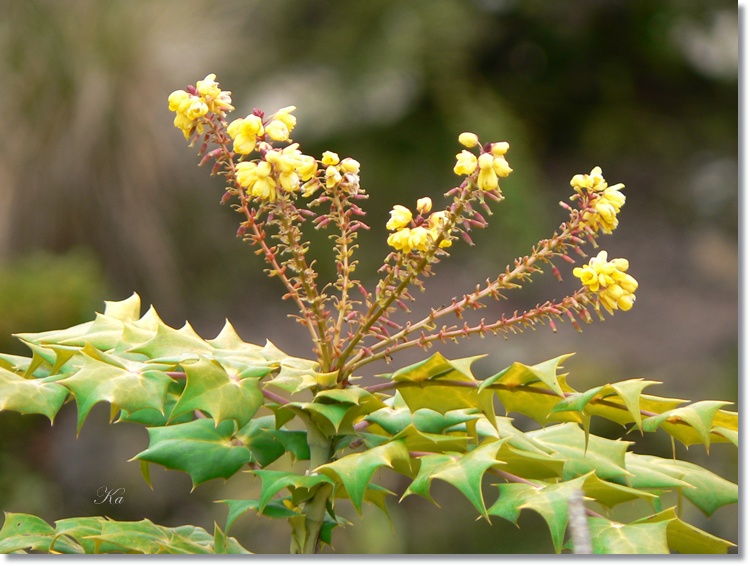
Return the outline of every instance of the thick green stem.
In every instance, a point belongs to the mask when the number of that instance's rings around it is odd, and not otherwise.
[[[319,485],[313,497],[304,503],[302,513],[303,517],[298,517],[291,521],[293,529],[290,551],[293,554],[317,554],[320,549],[320,535],[324,522],[329,500],[332,496],[333,484],[325,483]],[[307,437],[311,452],[309,472],[313,472],[317,468],[331,461],[332,451],[332,440],[323,433],[306,413],[299,411],[298,415],[304,421],[307,428]]]

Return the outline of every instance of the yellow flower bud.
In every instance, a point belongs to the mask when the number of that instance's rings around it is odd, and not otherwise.
[[[492,155],[496,157],[500,157],[505,155],[509,149],[509,142],[496,142],[491,145],[491,151]]]
[[[465,175],[467,176],[473,174],[477,166],[477,157],[469,151],[463,150],[458,154],[456,156],[457,162],[454,168],[454,173],[458,175]]]
[[[496,174],[500,177],[507,177],[512,171],[508,163],[504,157],[495,157],[493,161],[493,168]]]
[[[289,138],[290,130],[286,124],[286,123],[280,120],[273,119],[266,127],[266,134],[274,141],[287,141]]]
[[[417,211],[423,215],[427,214],[431,211],[432,207],[432,200],[428,197],[424,197],[417,200]]]
[[[391,216],[389,221],[387,222],[386,227],[389,230],[397,230],[403,228],[412,222],[412,212],[407,208],[401,205],[395,205],[390,213]]]
[[[359,173],[360,167],[360,163],[352,158],[347,157],[342,160],[340,164],[340,169],[347,173],[353,173],[355,174]]]
[[[297,171],[303,181],[307,181],[311,179],[316,173],[318,168],[317,161],[313,157],[305,155],[300,156],[300,161],[297,167]]]
[[[326,187],[330,189],[334,187],[341,182],[342,178],[341,174],[335,166],[330,165],[326,168],[325,175]]]
[[[410,235],[411,231],[409,228],[403,228],[391,234],[390,234],[387,240],[387,244],[399,251],[404,251],[408,253],[411,249],[409,246]]]
[[[469,132],[464,132],[459,135],[458,140],[461,144],[468,148],[471,148],[476,146],[480,143],[477,135],[473,133]]]
[[[338,154],[329,151],[325,151],[322,156],[321,162],[327,166],[334,166],[338,164],[340,160]]]
[[[288,106],[279,110],[273,115],[273,119],[283,122],[286,126],[289,132],[294,128],[297,122],[297,118],[290,113],[297,109],[295,106]]]
[[[258,137],[264,135],[264,128],[260,117],[252,114],[243,119],[237,119],[231,122],[227,128],[227,132],[234,141],[233,147],[235,152],[245,155],[252,153],[257,148]]]

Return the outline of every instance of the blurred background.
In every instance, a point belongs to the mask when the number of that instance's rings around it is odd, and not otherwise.
[[[483,378],[517,361],[533,364],[567,352],[578,352],[566,364],[570,385],[580,390],[612,381],[640,377],[664,382],[646,392],[669,397],[738,401],[738,19],[736,3],[725,0],[417,0],[409,1],[111,0],[0,0],[0,108],[6,133],[0,139],[0,352],[26,353],[11,333],[63,328],[90,319],[106,300],[120,300],[135,291],[173,327],[188,319],[200,334],[211,339],[228,317],[247,342],[263,343],[267,338],[292,355],[310,357],[306,332],[286,317],[293,305],[281,303],[281,284],[262,275],[262,262],[234,237],[238,217],[219,203],[223,186],[197,167],[196,153],[173,126],[166,96],[214,72],[243,117],[255,106],[271,111],[294,103],[299,121],[293,137],[312,156],[328,149],[361,161],[370,231],[361,234],[360,278],[372,286],[386,249],[384,224],[394,203],[410,206],[427,194],[437,203],[457,181],[452,171],[460,131],[475,131],[485,141],[509,140],[512,175],[503,185],[505,199],[485,231],[475,232],[475,249],[456,244],[414,309],[417,313],[472,288],[553,231],[567,217],[557,203],[570,195],[570,177],[600,165],[609,183],[624,182],[627,199],[617,232],[600,240],[611,257],[627,257],[640,284],[634,309],[585,328],[582,335],[560,323],[556,334],[547,327],[509,339],[484,339],[439,349],[449,358],[491,352],[473,368]],[[99,404],[75,440],[75,406],[65,406],[52,429],[46,419],[0,412],[0,510],[34,513],[48,520],[101,513],[120,520],[150,519],[171,526],[190,523],[208,528],[226,519],[226,508],[211,500],[254,497],[258,487],[249,475],[204,484],[191,493],[187,475],[153,469],[154,493],[140,477],[138,463],[126,461],[148,445],[143,427],[108,424],[108,407]],[[476,511],[450,487],[437,481],[432,491],[442,510],[414,496],[391,506],[392,528],[381,512],[348,513],[355,526],[334,531],[335,550],[352,553],[531,553],[552,551],[544,523],[534,513],[521,513],[520,531],[506,521],[476,522]],[[231,533],[254,552],[287,552],[287,525],[246,515]],[[565,295],[575,282],[543,278],[490,309],[512,311]],[[736,450],[712,446],[710,464],[702,447],[677,447],[678,456],[708,466],[736,482]],[[708,520],[686,506],[687,519],[717,535],[737,541],[737,507],[721,510]],[[117,507],[92,504],[98,487],[126,487],[125,502]],[[313,234],[323,278],[333,275],[325,237]],[[668,457],[673,451],[666,433],[637,449]],[[397,357],[391,371],[425,355]],[[625,431],[594,428],[595,432],[617,438]]]

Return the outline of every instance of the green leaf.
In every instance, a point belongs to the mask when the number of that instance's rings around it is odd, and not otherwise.
[[[235,445],[231,440],[236,427],[233,421],[225,421],[216,426],[211,419],[201,419],[187,423],[147,429],[150,437],[149,448],[138,454],[135,458],[159,464],[170,469],[180,470],[189,474],[194,486],[214,478],[228,478],[250,461],[251,453],[247,447]]]
[[[661,458],[653,456],[631,454],[628,459],[638,462],[642,467],[646,467],[659,474],[677,479],[692,486],[681,490],[684,496],[709,516],[722,506],[738,502],[738,489],[737,485],[693,463],[678,460]],[[646,488],[647,476],[645,481],[642,477],[638,479],[639,487]]]
[[[395,441],[358,453],[350,454],[334,462],[317,467],[315,471],[321,473],[342,484],[346,490],[357,512],[361,514],[361,510],[365,492],[372,476],[377,469],[384,466],[389,468],[402,470],[410,468],[408,451],[404,443],[399,441]]]
[[[420,468],[417,475],[401,499],[413,493],[421,495],[433,502],[429,494],[429,488],[432,480],[439,479],[456,487],[475,507],[483,516],[488,517],[482,494],[481,487],[482,478],[488,469],[502,463],[496,456],[504,440],[500,440],[480,446],[462,456],[457,458],[447,455],[431,455],[420,457]]]
[[[27,514],[4,512],[5,518],[3,526],[0,530],[0,553],[4,554],[13,553],[28,549],[37,551],[48,552],[55,533],[54,529],[40,518]]]
[[[75,396],[78,407],[78,419],[77,430],[80,431],[84,421],[95,404],[104,401],[130,412],[150,408],[163,412],[167,389],[172,381],[163,371],[149,370],[137,373],[102,362],[84,354],[85,362],[82,368],[71,376],[57,382],[67,387]]]
[[[715,416],[720,408],[731,403],[722,401],[700,401],[685,407],[677,408],[649,418],[643,421],[643,429],[651,433],[660,427],[687,446],[702,442],[708,451],[711,440],[711,430]]]
[[[527,433],[527,436],[554,451],[557,456],[566,459],[563,471],[563,478],[567,480],[594,471],[603,479],[612,480],[622,483],[626,483],[626,478],[631,475],[625,467],[625,456],[628,446],[633,443],[603,438],[593,435],[589,435],[588,442],[584,431],[577,425],[573,423],[566,423]]]
[[[729,548],[736,546],[732,543],[704,531],[685,522],[678,517],[674,508],[669,508],[659,513],[637,520],[632,524],[650,524],[668,521],[667,532],[667,542],[671,551],[683,554],[726,554]]]
[[[231,527],[238,518],[250,510],[254,510],[261,514],[258,510],[260,506],[260,500],[257,499],[253,500],[220,500],[216,502],[228,504],[229,509],[224,531],[228,533]],[[281,501],[277,500],[273,500],[266,503],[262,510],[262,514],[272,518],[278,518],[282,519],[300,515],[300,513],[289,508]]]
[[[633,524],[625,525],[597,517],[590,517],[589,521],[593,550],[595,554],[670,554],[667,542],[667,529],[670,522],[669,520],[645,524]]]
[[[532,366],[528,366],[519,362],[515,362],[510,366],[497,374],[488,378],[482,382],[480,388],[483,389],[495,384],[501,384],[512,390],[515,387],[540,382],[544,384],[559,397],[564,397],[564,391],[560,383],[557,373],[563,362],[574,354],[571,353],[559,356]]]
[[[290,488],[310,490],[323,483],[334,483],[325,475],[320,474],[306,475],[295,474],[291,472],[267,470],[254,470],[252,473],[262,479],[262,484],[260,496],[257,507],[259,512],[263,512],[265,508],[276,494],[283,489]]]
[[[169,544],[169,537],[165,529],[154,524],[148,518],[140,521],[128,522],[106,521],[102,523],[101,533],[89,537],[97,543],[106,542],[121,547],[123,551],[131,553],[154,554],[159,553],[163,546]]]
[[[137,293],[133,293],[129,298],[119,301],[105,301],[105,306],[104,315],[125,322],[131,322],[135,321],[140,317],[141,299]]]
[[[211,353],[213,347],[197,335],[188,323],[178,330],[171,327],[158,320],[156,334],[148,341],[137,347],[130,349],[131,352],[144,354],[152,360],[173,358],[181,360],[188,359],[198,359],[199,354],[207,355]]]
[[[245,426],[263,404],[263,396],[258,384],[259,378],[232,379],[219,363],[201,357],[196,361],[181,363],[187,375],[185,389],[172,411],[172,416],[177,417],[187,412],[198,410],[203,411],[211,415],[217,425],[222,421],[231,419],[237,422],[238,427]]]
[[[516,524],[521,509],[532,509],[543,517],[549,528],[555,550],[560,554],[568,521],[568,503],[575,491],[581,490],[585,478],[578,478],[570,481],[539,486],[534,486],[522,484],[497,484],[501,495],[494,505],[486,512],[490,515],[499,516]]]
[[[12,410],[24,414],[43,414],[53,423],[54,418],[64,403],[69,393],[68,389],[58,383],[60,376],[38,379],[26,379],[4,368],[0,368],[0,410]]]
[[[477,356],[455,360],[447,360],[439,352],[428,359],[401,369],[392,374],[390,378],[399,385],[398,391],[413,414],[420,409],[429,409],[442,414],[459,409],[480,409],[490,417],[494,418],[494,409],[492,405],[493,393],[480,391],[476,380],[470,370],[471,363],[484,356]]]

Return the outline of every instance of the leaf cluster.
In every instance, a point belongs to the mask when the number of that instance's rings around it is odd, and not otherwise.
[[[135,456],[148,482],[150,463],[185,472],[196,485],[247,470],[262,483],[258,500],[225,500],[229,513],[224,532],[245,512],[288,520],[295,536],[303,536],[311,502],[324,493],[325,509],[321,515],[320,540],[331,545],[331,530],[347,523],[335,502],[347,499],[359,513],[367,502],[388,513],[387,499],[394,494],[380,484],[387,469],[410,480],[400,499],[414,494],[432,501],[431,486],[436,479],[456,487],[488,522],[496,516],[515,524],[524,508],[540,514],[547,522],[556,552],[565,550],[573,497],[584,498],[592,545],[595,553],[726,552],[732,544],[684,522],[678,508],[663,504],[674,492],[708,515],[738,500],[737,486],[704,468],[682,460],[640,454],[631,449],[633,442],[599,436],[589,431],[594,416],[646,434],[660,430],[685,445],[738,444],[738,414],[724,409],[725,401],[690,402],[643,393],[656,382],[633,379],[577,392],[560,370],[568,354],[530,366],[518,362],[481,381],[470,370],[477,357],[449,360],[439,354],[381,377],[381,384],[340,387],[334,373],[319,372],[318,363],[288,356],[269,343],[262,347],[243,342],[228,322],[215,339],[202,340],[188,324],[177,330],[163,323],[153,308],[141,316],[138,295],[122,301],[112,302],[91,322],[60,331],[18,335],[31,350],[31,357],[0,355],[0,409],[43,414],[52,420],[65,402],[76,401],[79,431],[94,404],[110,403],[112,420],[145,424],[150,446]],[[144,522],[125,525],[96,518],[71,519],[54,529],[26,516],[12,515],[0,533],[0,544],[45,551],[59,550],[50,537],[69,550],[162,552],[195,544],[210,552],[209,535],[199,528],[189,534]],[[145,546],[111,547],[110,530],[159,531]],[[633,501],[646,501],[652,512],[634,522],[618,523],[614,507]],[[527,433],[516,427],[510,413],[523,414],[543,426]],[[308,474],[275,464],[283,457],[310,462]],[[86,532],[85,540],[70,533]],[[42,539],[22,538],[37,533]]]

